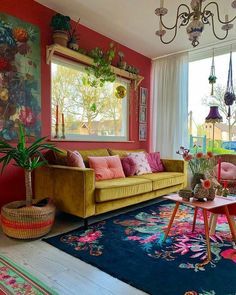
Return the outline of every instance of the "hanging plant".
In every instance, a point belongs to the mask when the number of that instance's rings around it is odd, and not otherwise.
[[[113,43],[111,43],[109,49],[104,53],[101,48],[97,47],[91,50],[89,54],[88,54],[92,59],[93,57],[93,62],[94,62],[92,66],[86,67],[86,71],[88,75],[89,79],[88,80],[90,86],[94,87],[103,86],[105,82],[114,82],[116,78],[116,76],[112,70],[111,65],[112,62],[115,56],[115,52],[116,50]]]
[[[230,118],[231,116],[231,110],[230,106],[233,105],[233,104],[235,100],[235,95],[233,85],[233,77],[232,60],[232,50],[230,53],[230,58],[228,74],[227,86],[226,91],[224,97],[225,104],[228,106],[228,113],[227,117]]]
[[[215,68],[214,55],[214,51],[213,49],[213,54],[212,61],[211,70],[209,78],[208,77],[209,85],[210,83],[212,87],[211,90],[211,94],[213,97],[214,93],[214,85],[216,82],[217,78],[215,74]]]

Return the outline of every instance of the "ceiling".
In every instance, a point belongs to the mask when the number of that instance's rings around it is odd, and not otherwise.
[[[163,45],[155,33],[159,26],[159,21],[154,12],[156,8],[160,6],[160,0],[72,0],[68,1],[62,0],[35,0],[39,3],[65,15],[69,15],[72,19],[77,20],[80,18],[82,24],[132,49],[148,57],[153,58],[193,48],[187,36],[185,27],[180,28],[176,38],[170,45]],[[164,18],[165,24],[169,26],[173,25],[176,17],[177,6],[181,3],[190,4],[190,0],[181,0],[176,1],[170,0],[164,0],[164,6],[168,8],[169,12]],[[213,44],[217,44],[221,42],[214,37],[210,26],[206,25],[204,31],[201,37],[199,46],[204,47]],[[225,14],[229,14],[230,18],[236,15],[236,10],[231,8],[231,4],[232,0],[216,0],[221,9],[221,17],[224,19]],[[229,33],[227,40],[236,40],[236,20],[235,27]],[[216,30],[221,33],[220,26],[216,26]],[[172,32],[167,32],[166,36],[171,37]],[[216,10],[212,9],[216,16]],[[205,3],[211,2],[208,0]]]

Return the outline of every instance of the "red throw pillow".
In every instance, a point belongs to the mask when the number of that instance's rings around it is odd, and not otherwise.
[[[124,173],[126,177],[130,176],[134,176],[137,169],[136,163],[134,161],[131,157],[123,157],[125,158],[121,158],[121,161]]]
[[[120,178],[125,178],[121,163],[119,156],[109,156],[105,157],[88,157],[89,161],[89,167],[95,170],[95,175],[96,181],[109,179]]]
[[[160,158],[160,153],[158,152],[154,152],[152,153],[147,153],[146,156],[149,164],[151,168],[152,172],[162,172],[164,171],[164,167],[162,162]]]
[[[78,151],[72,151],[68,150],[67,153],[67,162],[68,166],[82,168],[84,169],[85,167],[85,163],[84,165],[83,159],[81,155]]]

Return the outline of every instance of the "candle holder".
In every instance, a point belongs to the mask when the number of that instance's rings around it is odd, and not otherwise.
[[[66,125],[62,124],[62,134],[61,138],[64,139],[65,139],[65,126]]]
[[[54,138],[58,138],[58,124],[55,124],[55,134]]]

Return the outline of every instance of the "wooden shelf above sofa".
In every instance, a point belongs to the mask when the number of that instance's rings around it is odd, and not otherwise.
[[[47,46],[46,53],[46,58],[47,64],[50,64],[52,59],[53,55],[58,54],[81,63],[88,65],[92,65],[93,63],[93,59],[85,55],[78,52],[62,46],[57,44],[52,44],[54,45]],[[135,90],[136,90],[144,78],[143,76],[138,75],[130,73],[122,69],[116,68],[118,67],[111,66],[111,67],[113,71],[116,75],[133,81]]]

